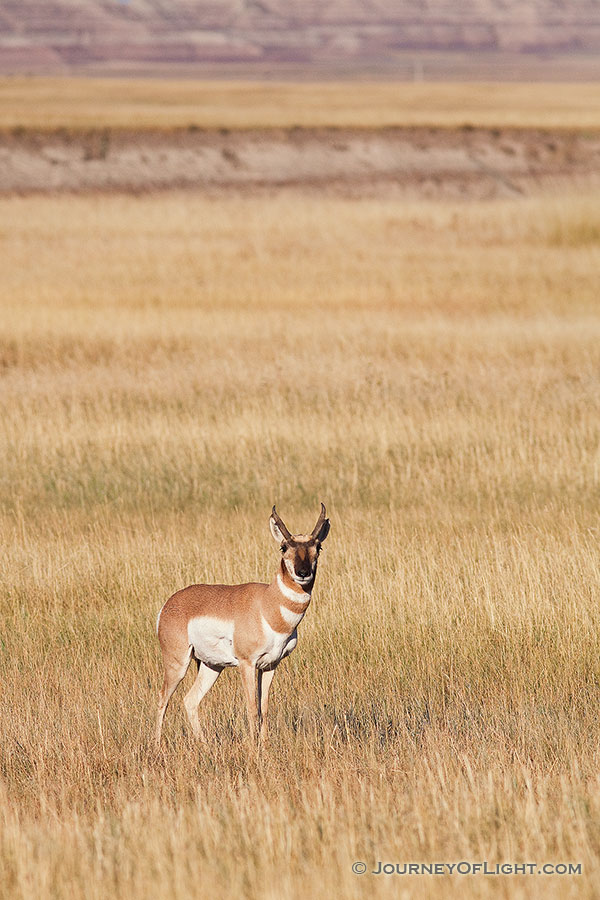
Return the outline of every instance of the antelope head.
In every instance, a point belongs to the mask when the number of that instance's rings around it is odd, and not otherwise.
[[[278,515],[274,505],[270,519],[270,530],[275,540],[279,542],[284,566],[293,581],[304,588],[310,587],[315,577],[318,559],[322,543],[328,535],[330,527],[330,522],[326,515],[326,508],[321,502],[321,511],[313,531],[309,534],[300,534],[292,535]]]

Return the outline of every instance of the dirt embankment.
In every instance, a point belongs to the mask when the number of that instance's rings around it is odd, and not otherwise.
[[[583,187],[600,185],[600,134],[540,130],[467,128],[456,130],[437,128],[390,128],[379,130],[298,128],[242,131],[192,129],[168,132],[101,131],[86,133],[17,131],[0,136],[0,193],[121,190],[137,192],[190,186],[206,190],[248,190],[286,185],[323,188],[354,195],[395,191],[419,196],[481,198],[534,192],[569,182]]]

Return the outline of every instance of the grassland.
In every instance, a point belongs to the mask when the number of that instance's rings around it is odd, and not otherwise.
[[[394,126],[459,126],[600,129],[600,86],[596,83],[547,84],[499,83],[328,83],[324,84],[133,79],[0,78],[0,130],[23,129],[38,130],[120,128],[135,129],[316,127],[321,126],[375,128]]]
[[[596,279],[600,264],[600,198],[573,196],[463,205],[321,198],[283,190],[272,195],[209,199],[193,195],[0,198],[2,265],[0,340],[1,653],[0,888],[1,897],[150,898],[449,897],[596,897],[600,888],[600,609],[599,501],[600,497],[600,320]],[[155,614],[170,592],[192,581],[270,579],[278,556],[266,522],[273,501],[296,531],[311,526],[323,498],[333,525],[298,648],[275,676],[269,748],[259,756],[250,751],[238,675],[227,672],[202,704],[206,743],[192,742],[178,694],[166,715],[164,751],[156,757],[150,745],[160,661],[154,634]],[[351,862],[480,861],[499,862],[581,862],[581,876],[355,876]]]

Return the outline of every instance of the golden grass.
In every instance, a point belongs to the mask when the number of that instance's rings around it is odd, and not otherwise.
[[[6,78],[0,78],[0,129],[95,129],[99,128],[166,129],[195,127],[210,128],[316,127],[459,126],[522,127],[600,129],[600,86],[596,83],[342,83],[294,83],[68,78]]]
[[[600,455],[599,197],[565,197],[463,206],[327,199],[282,193],[210,200],[194,195],[5,198],[0,201],[3,270],[0,331],[1,610],[0,896],[13,898],[316,897],[540,897],[596,897],[600,859],[600,642],[598,518]],[[195,580],[234,581],[271,577],[278,557],[266,523],[273,501],[297,531],[312,525],[323,498],[333,520],[312,607],[301,626],[299,645],[274,680],[270,746],[259,758],[249,750],[238,674],[227,671],[201,706],[207,742],[197,746],[188,734],[179,691],[166,715],[163,753],[155,757],[151,742],[160,660],[154,634],[155,614],[171,591]],[[351,862],[581,862],[580,876],[355,876]]]

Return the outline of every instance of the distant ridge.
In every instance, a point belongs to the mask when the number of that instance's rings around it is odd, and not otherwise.
[[[214,0],[210,2],[186,2],[179,0],[0,0],[0,69],[1,73],[72,72],[109,73],[179,71],[191,74],[207,72],[268,75],[305,74],[346,74],[353,71],[418,79],[437,75],[519,77],[519,70],[557,77],[557,66],[568,77],[596,77],[599,69],[597,55],[600,50],[600,3],[596,0],[468,0],[456,4],[446,0],[273,0]]]

